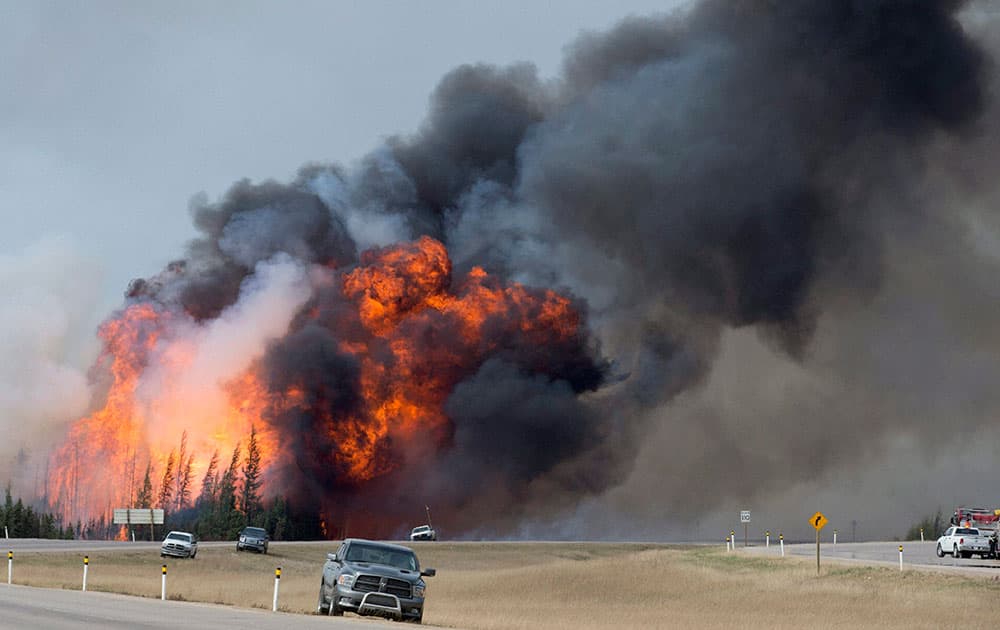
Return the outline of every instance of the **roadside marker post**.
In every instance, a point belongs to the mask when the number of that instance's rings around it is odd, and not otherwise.
[[[11,586],[12,580],[12,573],[13,551],[9,549],[8,554],[8,571],[7,584]]]
[[[730,540],[729,536],[728,535],[725,539],[726,545],[726,549],[727,553],[731,551]]]
[[[281,575],[281,567],[277,567],[275,571],[275,580],[273,600],[272,607],[272,613],[277,611],[279,591],[279,587]]]
[[[920,534],[921,542],[925,542],[924,535],[924,529],[922,528],[920,528]]]
[[[86,593],[87,587],[87,581],[89,562],[89,557],[85,555],[83,561],[83,572],[82,591]]]
[[[898,548],[899,552],[899,567],[900,571],[903,571],[903,546],[901,545],[900,544]]]
[[[167,565],[165,564],[162,565],[161,590],[161,600],[165,601],[166,597],[166,587]]]
[[[783,540],[783,534],[779,533],[779,540],[781,552],[781,557],[784,557],[785,555]]]
[[[813,526],[816,531],[816,552],[817,574],[818,576],[820,573],[820,531],[828,522],[827,518],[820,512],[816,512],[809,520],[810,525]]]
[[[731,530],[730,534],[730,538],[732,547],[732,551],[735,551],[735,530]]]
[[[5,524],[4,528],[5,534],[5,539],[9,539],[9,535],[8,528]]]
[[[837,536],[838,532],[835,528],[833,531],[833,545],[835,546],[837,543]]]
[[[769,549],[770,533],[771,532],[767,531],[765,533],[766,539],[765,537],[766,542],[765,547]]]

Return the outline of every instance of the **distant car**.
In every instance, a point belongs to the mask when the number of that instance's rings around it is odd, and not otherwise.
[[[436,575],[434,568],[421,570],[415,553],[408,547],[359,539],[345,539],[336,553],[328,553],[323,569],[318,601],[319,613],[340,616],[347,610],[362,615],[374,615],[419,623],[422,621],[426,584],[422,578]]]
[[[167,534],[162,543],[160,553],[161,557],[169,556],[195,559],[197,552],[197,541],[192,533],[178,531],[172,531]]]
[[[245,527],[239,534],[236,548],[238,552],[248,549],[251,549],[261,553],[266,554],[268,550],[269,536],[265,529],[257,527]]]
[[[433,541],[437,540],[436,531],[428,525],[422,525],[412,529],[410,535],[410,540],[413,541],[428,540]]]
[[[963,527],[949,527],[942,536],[938,538],[936,549],[936,555],[941,558],[946,554],[950,554],[955,558],[969,558],[974,554],[978,554],[984,559],[988,557],[992,551],[989,539],[981,534],[979,528]]]

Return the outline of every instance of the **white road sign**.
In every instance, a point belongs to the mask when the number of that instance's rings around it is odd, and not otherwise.
[[[750,510],[742,510],[740,514],[740,523],[749,523],[751,520],[751,514]]]

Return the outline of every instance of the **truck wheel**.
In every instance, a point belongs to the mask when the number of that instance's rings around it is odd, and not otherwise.
[[[936,549],[936,553],[937,557],[942,558],[945,554],[942,549],[940,543],[938,543]]]
[[[344,610],[335,602],[331,602],[329,609],[329,614],[332,616],[343,616]]]
[[[954,545],[952,554],[953,558],[957,559],[961,556],[960,555],[957,544],[955,545]]]
[[[324,582],[321,578],[321,584],[319,592],[318,601],[318,610],[319,614],[325,615],[329,615],[329,605],[325,601],[324,592]]]

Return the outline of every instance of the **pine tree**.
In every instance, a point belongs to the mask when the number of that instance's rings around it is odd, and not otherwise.
[[[177,511],[182,510],[190,505],[190,501],[193,461],[193,454],[187,452],[187,430],[182,433],[180,449],[180,455],[177,464],[177,469],[176,484],[174,496]]]
[[[200,508],[211,505],[215,500],[215,495],[219,481],[218,476],[219,452],[217,449],[212,455],[202,482],[201,491],[195,504]]]
[[[174,474],[175,454],[172,450],[168,457],[161,484],[158,498],[159,506],[166,511],[171,500],[174,480]]]
[[[143,482],[140,490],[136,498],[134,507],[141,508],[152,508],[152,501],[151,462],[148,462]]]
[[[233,452],[229,466],[222,476],[218,486],[218,498],[212,520],[212,529],[215,538],[220,539],[232,538],[245,523],[244,516],[237,508],[237,477],[242,445],[237,444]]]
[[[242,468],[243,481],[240,490],[240,507],[248,524],[256,524],[261,511],[259,489],[262,483],[260,478],[261,472],[261,457],[260,446],[256,436],[255,426],[251,425],[251,432],[248,443],[246,460]]]

